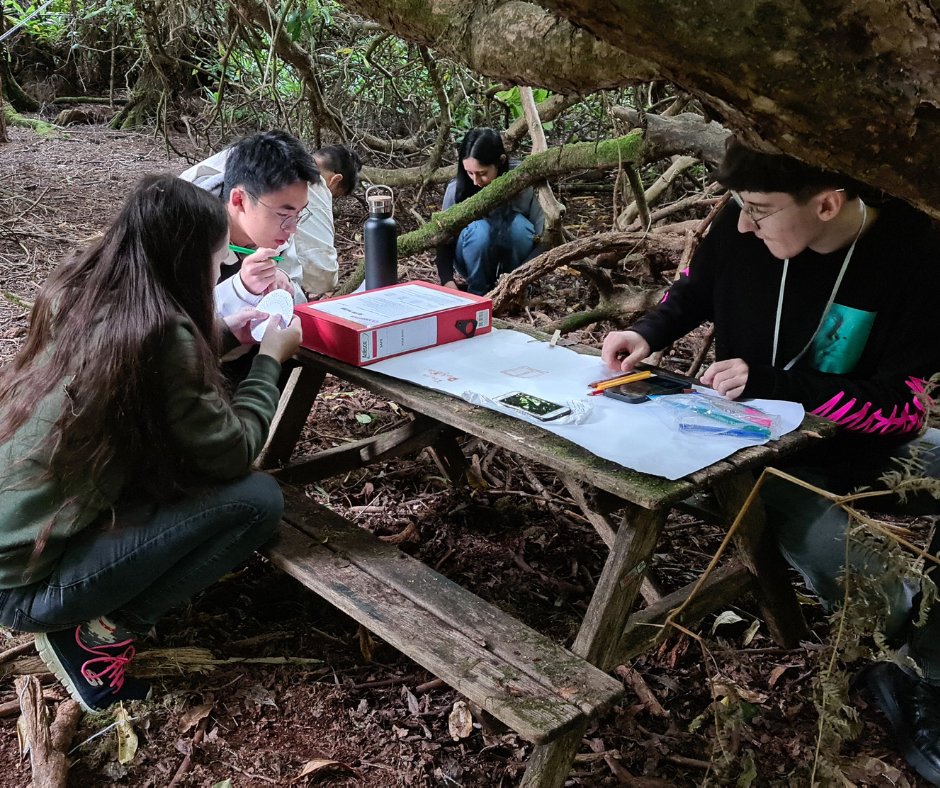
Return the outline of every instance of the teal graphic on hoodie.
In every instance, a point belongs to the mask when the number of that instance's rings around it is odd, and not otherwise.
[[[855,309],[834,303],[813,343],[812,354],[812,366],[819,371],[836,374],[847,374],[851,372],[860,359],[877,313]]]

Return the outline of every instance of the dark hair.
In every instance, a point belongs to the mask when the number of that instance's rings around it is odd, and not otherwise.
[[[727,188],[737,191],[770,192],[784,192],[791,195],[797,203],[804,204],[819,193],[831,189],[844,189],[849,199],[855,199],[865,187],[852,178],[811,166],[786,155],[777,155],[761,153],[748,148],[734,137],[730,137],[727,142],[725,155],[715,180]]]
[[[172,496],[186,487],[185,460],[174,447],[165,422],[165,399],[161,376],[164,340],[174,318],[183,314],[196,327],[194,365],[203,382],[221,391],[213,284],[212,255],[225,240],[229,221],[223,204],[215,196],[175,176],[146,176],[136,185],[111,227],[89,248],[61,264],[49,277],[33,306],[29,334],[22,350],[0,374],[0,446],[10,440],[48,396],[61,397],[64,405],[46,436],[26,461],[37,459],[45,467],[37,482],[54,479],[62,490],[89,490],[118,468],[128,487],[142,490],[157,500]],[[40,553],[54,522],[48,523],[33,553]],[[75,495],[64,503],[92,504]]]
[[[474,158],[481,164],[485,166],[496,165],[499,176],[509,171],[509,162],[501,136],[495,130],[488,128],[476,128],[468,132],[459,146],[458,153],[455,202],[460,203],[477,193],[480,189],[472,182],[463,165],[463,161],[468,158]]]
[[[342,183],[344,190],[344,194],[348,195],[352,193],[359,184],[359,175],[362,165],[360,158],[356,152],[344,145],[337,144],[321,148],[314,153],[314,159],[322,163],[325,169],[342,175]]]
[[[232,188],[243,187],[255,198],[284,189],[300,181],[316,184],[320,179],[320,173],[310,154],[299,140],[286,132],[278,130],[253,134],[234,144],[226,161],[222,198],[227,202]]]

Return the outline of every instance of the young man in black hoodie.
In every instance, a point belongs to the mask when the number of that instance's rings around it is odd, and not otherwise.
[[[859,195],[860,186],[849,178],[810,167],[788,157],[759,154],[732,140],[717,180],[733,191],[735,199],[716,220],[687,269],[659,307],[628,330],[608,335],[602,355],[611,370],[624,371],[706,321],[714,321],[716,361],[701,378],[726,398],[756,397],[798,401],[809,411],[839,424],[839,436],[820,445],[816,454],[798,457],[803,466],[786,471],[841,495],[863,485],[879,486],[879,476],[900,468],[893,460],[917,454],[926,476],[940,477],[940,431],[931,429],[918,438],[924,419],[923,382],[940,370],[940,343],[936,337],[936,300],[940,292],[940,237],[929,218],[897,200],[869,206]],[[920,589],[915,579],[887,575],[884,561],[853,539],[849,556],[851,570],[881,577],[889,605],[886,633],[898,639],[911,667],[882,662],[868,672],[869,686],[893,727],[902,754],[927,779],[940,786],[940,607],[930,612],[925,626],[915,628]],[[827,500],[776,478],[761,489],[769,520],[784,555],[827,603],[838,603],[844,596],[839,580],[845,564],[846,514]],[[900,503],[896,494],[870,500],[868,509],[938,515],[940,503],[921,492]],[[940,538],[935,538],[930,553],[940,551]]]

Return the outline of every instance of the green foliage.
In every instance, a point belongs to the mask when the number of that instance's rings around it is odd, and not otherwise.
[[[511,90],[498,92],[494,95],[509,107],[513,119],[517,119],[523,116],[524,112],[519,87],[515,85]],[[535,88],[532,90],[534,102],[538,104],[546,100],[552,95],[548,90]],[[547,132],[551,131],[553,127],[554,123],[550,121],[543,124],[543,129]]]
[[[214,147],[236,136],[258,128],[282,127],[307,138],[318,139],[332,124],[312,114],[311,87],[291,64],[278,59],[264,26],[245,22],[222,0],[161,4],[158,9],[147,0],[57,0],[8,43],[15,73],[29,67],[40,79],[55,71],[93,96],[113,89],[127,96],[141,77],[142,90],[159,91],[138,121],[157,111],[161,127],[186,115],[186,126]],[[435,120],[439,113],[439,98],[419,48],[351,15],[337,0],[272,0],[267,4],[284,34],[308,54],[314,66],[323,104],[349,129],[355,145],[360,131],[385,139],[418,138],[419,146],[429,151],[437,134]],[[523,114],[518,87],[493,94],[493,84],[463,66],[432,53],[441,84],[448,97],[452,121],[444,159],[451,157],[460,138],[472,127],[485,126],[501,129]],[[634,101],[633,88],[589,98],[554,123],[543,124],[551,144],[604,140],[614,135],[608,105]],[[0,0],[7,16],[14,21],[22,20],[42,0]],[[551,97],[547,90],[534,90],[536,103]],[[37,50],[46,58],[39,73],[35,68]]]
[[[57,0],[44,11],[26,22],[20,31],[40,42],[49,43],[57,43],[65,34],[68,17],[69,3],[65,0]],[[44,3],[39,0],[30,3],[21,3],[16,0],[3,0],[2,8],[5,16],[16,25],[25,19]]]
[[[284,28],[293,41],[315,38],[318,32],[332,24],[334,10],[339,4],[326,2],[322,3],[315,0],[311,0],[305,8],[296,8],[289,13],[285,20]]]
[[[821,657],[822,666],[814,686],[814,703],[819,714],[819,726],[816,755],[810,779],[812,785],[840,784],[843,778],[838,759],[843,742],[856,738],[862,730],[862,723],[849,700],[851,666],[872,661],[891,661],[918,670],[912,660],[888,647],[885,633],[890,601],[886,592],[885,578],[897,578],[899,582],[920,588],[922,595],[920,618],[915,625],[923,626],[930,606],[937,596],[937,589],[930,577],[924,574],[922,561],[901,548],[895,539],[874,530],[870,524],[850,517],[846,540],[846,565],[850,567],[848,555],[861,556],[871,571],[847,569],[842,579],[845,594],[843,604],[837,607],[830,618],[833,640]]]

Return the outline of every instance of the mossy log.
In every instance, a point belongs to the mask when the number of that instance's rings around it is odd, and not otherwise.
[[[74,96],[72,97],[58,97],[52,100],[52,104],[90,104],[105,105],[109,106],[113,103],[115,105],[124,105],[128,103],[128,99],[124,98],[114,98],[113,101],[107,97],[81,96]]]
[[[42,121],[24,117],[18,113],[10,106],[3,104],[3,110],[6,123],[11,126],[17,126],[31,129],[38,134],[43,135],[55,135],[60,132],[56,127]]]
[[[363,178],[375,184],[382,184],[397,188],[420,185],[428,175],[424,167],[389,169],[366,167],[362,171]],[[564,96],[555,94],[537,105],[538,115],[542,123],[553,121],[566,109],[582,101],[583,97],[579,95]],[[501,135],[507,152],[513,151],[528,131],[528,121],[524,115],[514,121]],[[456,164],[434,170],[428,182],[430,184],[446,183],[455,177],[457,169]]]

